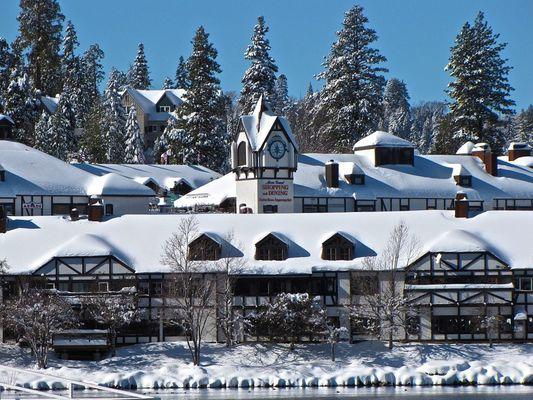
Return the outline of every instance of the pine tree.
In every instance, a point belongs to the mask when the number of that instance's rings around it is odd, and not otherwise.
[[[453,118],[451,114],[447,114],[442,118],[441,118],[438,126],[438,130],[435,136],[432,153],[437,154],[455,154],[457,150],[464,142],[460,141],[458,133],[459,129],[455,124]]]
[[[130,86],[136,89],[145,90],[149,89],[151,85],[151,80],[149,76],[149,72],[148,65],[144,51],[144,47],[143,43],[139,43],[136,57],[132,65],[128,74],[129,82]]]
[[[102,104],[97,99],[94,103],[87,117],[84,127],[84,134],[80,141],[80,154],[83,161],[94,163],[103,163],[107,162],[107,152],[105,132],[105,113]]]
[[[7,90],[10,80],[10,71],[12,67],[13,61],[13,55],[7,42],[3,37],[0,37],[0,113],[5,112],[5,94]]]
[[[179,115],[178,126],[191,136],[192,144],[192,155],[184,162],[200,164],[216,170],[221,170],[227,163],[229,144],[229,140],[224,122],[224,113],[223,100],[220,95],[220,82],[216,75],[222,71],[216,60],[217,51],[208,40],[209,36],[201,25],[197,30],[192,42],[193,48],[192,53],[187,62],[187,68],[190,85],[184,96],[184,104],[178,109]]]
[[[377,49],[370,47],[377,39],[376,31],[367,27],[368,19],[364,16],[362,7],[356,5],[345,14],[342,29],[337,33],[338,39],[332,46],[331,50],[324,64],[325,70],[317,76],[326,82],[321,92],[315,113],[320,122],[314,124],[317,128],[317,139],[324,147],[322,151],[349,151],[355,142],[371,130],[375,129],[381,115],[381,101],[385,80],[381,73],[388,71],[379,65],[387,60]]]
[[[63,41],[62,64],[63,87],[61,97],[68,101],[68,107],[72,110],[73,116],[71,123],[72,129],[83,126],[83,121],[89,110],[90,106],[86,97],[86,91],[84,86],[82,65],[80,58],[76,56],[75,51],[78,45],[77,35],[73,24],[69,20],[66,30],[66,34]]]
[[[140,128],[138,123],[136,109],[135,107],[131,107],[129,111],[125,129],[126,133],[126,145],[124,161],[129,164],[145,164],[144,149],[144,145],[141,136]]]
[[[522,110],[516,117],[516,128],[517,132],[516,136],[516,140],[528,143],[533,145],[533,105],[530,105],[526,110]]]
[[[89,104],[93,105],[100,95],[98,87],[104,78],[103,66],[101,62],[104,57],[104,53],[101,49],[98,44],[92,44],[84,54],[82,60],[82,66],[84,81],[84,87],[87,93],[87,96],[89,100]]]
[[[167,120],[167,124],[164,131],[155,142],[154,152],[156,156],[156,161],[167,164],[184,164],[194,156],[193,151],[193,144],[192,137],[185,130],[180,128],[177,119],[173,115]]]
[[[468,22],[464,24],[452,47],[449,62],[445,68],[454,80],[448,86],[447,93],[452,99],[449,105],[454,124],[458,127],[457,138],[460,142],[471,141],[489,142],[495,150],[498,139],[490,136],[488,131],[491,125],[497,124],[500,115],[511,115],[514,111],[510,108],[516,103],[508,97],[513,89],[508,82],[507,76],[512,67],[506,65],[507,60],[501,57],[501,52],[506,48],[506,43],[498,43],[499,34],[494,34],[491,28],[484,19],[484,14],[480,11],[472,27]]]
[[[43,111],[41,114],[35,127],[35,148],[46,153],[51,154],[53,150],[51,140],[52,133],[51,132],[51,124],[50,117],[47,112]]]
[[[411,120],[411,113],[409,101],[410,98],[406,86],[404,82],[394,78],[387,81],[385,88],[383,98],[383,116],[382,129],[393,134],[405,139],[409,139]]]
[[[20,0],[20,13],[18,17],[19,25],[19,35],[16,40],[16,46],[21,51],[27,51],[28,69],[29,76],[35,88],[48,95],[54,95],[60,93],[62,88],[61,65],[61,58],[59,52],[61,44],[62,23],[64,18],[57,0]]]
[[[187,89],[189,85],[186,62],[185,61],[182,55],[179,58],[178,64],[175,75],[175,88],[178,89]]]
[[[34,138],[34,126],[39,115],[37,111],[37,105],[35,101],[29,79],[27,75],[23,70],[22,66],[17,64],[13,68],[10,75],[9,84],[5,96],[5,113],[12,118],[15,124],[13,132],[15,139],[27,144],[33,144]]]
[[[242,79],[243,86],[239,100],[239,106],[243,113],[250,113],[262,94],[267,102],[272,102],[275,96],[274,90],[278,68],[275,63],[274,59],[268,54],[271,48],[266,35],[269,29],[264,22],[264,18],[260,16],[257,23],[254,28],[254,32],[249,45],[245,53],[245,59],[251,61],[251,64],[245,73]]]
[[[53,114],[50,119],[49,142],[50,149],[49,154],[62,160],[67,161],[70,154],[77,151],[77,147],[72,124],[71,126],[73,115],[72,107],[67,98],[63,96],[59,101],[56,111]]]
[[[434,153],[436,137],[438,133],[441,120],[445,115],[447,111],[446,103],[434,101],[436,102],[424,102],[411,108],[411,114],[412,118],[410,131],[411,133],[409,140],[416,145],[419,150],[422,154]]]
[[[276,80],[274,92],[274,112],[279,115],[283,115],[286,116],[289,111],[291,104],[288,92],[287,77],[282,73]]]
[[[165,90],[174,88],[174,82],[168,77],[166,77],[164,81],[162,89],[164,89]]]
[[[126,123],[126,114],[119,91],[120,90],[118,82],[119,74],[114,67],[111,71],[108,83],[104,95],[104,131],[106,140],[106,147],[107,161],[111,163],[122,163],[124,159],[125,127]]]

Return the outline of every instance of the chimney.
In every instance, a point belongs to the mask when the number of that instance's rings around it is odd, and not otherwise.
[[[0,233],[6,233],[7,229],[7,221],[8,223],[7,216],[7,211],[6,211],[4,206],[2,205],[0,205]]]
[[[334,188],[338,188],[339,186],[339,167],[338,163],[334,162],[334,160],[329,160],[325,165],[325,171],[327,187]]]
[[[509,147],[508,150],[508,161],[513,161],[520,157],[531,156],[532,154],[532,150],[530,146],[526,143],[512,142]]]
[[[71,221],[78,221],[79,219],[79,212],[77,208],[72,208],[70,211],[70,217]]]
[[[468,218],[469,204],[467,197],[467,195],[463,192],[457,192],[455,200],[455,217],[458,218]]]
[[[102,221],[104,214],[104,207],[101,201],[92,202],[92,200],[88,207],[88,220],[90,221],[94,221],[98,222]]]
[[[477,143],[473,149],[470,155],[476,156],[481,159],[485,166],[486,172],[494,176],[498,176],[497,169],[497,155],[491,151],[490,145],[487,143]]]

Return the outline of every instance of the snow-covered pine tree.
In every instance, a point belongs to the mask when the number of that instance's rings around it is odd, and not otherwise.
[[[100,101],[95,101],[86,119],[84,127],[84,133],[80,141],[80,150],[79,148],[80,158],[84,161],[94,163],[107,163],[107,152],[105,132],[105,113],[102,105]]]
[[[170,118],[167,120],[167,124],[163,132],[156,141],[154,148],[155,157],[157,162],[165,164],[184,164],[193,158],[194,153],[192,137],[185,130],[180,128],[176,116],[172,114]]]
[[[182,55],[179,58],[178,64],[175,75],[175,88],[178,89],[187,89],[189,85],[186,63]]]
[[[288,88],[287,79],[285,75],[281,74],[276,80],[274,91],[274,101],[273,105],[274,107],[274,111],[277,115],[281,115],[286,116],[290,109],[291,103],[288,93]]]
[[[268,40],[265,35],[269,30],[264,21],[264,17],[260,16],[257,23],[254,28],[254,32],[249,45],[245,53],[245,59],[251,61],[251,64],[245,73],[242,79],[243,86],[238,103],[243,113],[250,113],[262,94],[265,100],[271,103],[275,96],[274,91],[276,76],[278,69],[273,58],[269,54],[271,48]]]
[[[103,66],[101,62],[104,57],[104,53],[101,49],[98,44],[92,44],[84,54],[82,60],[82,65],[84,84],[84,89],[89,100],[89,104],[94,105],[94,102],[98,99],[100,94],[98,89],[100,84],[104,78]]]
[[[51,123],[49,114],[44,111],[41,114],[35,127],[35,148],[46,153],[51,154],[53,150],[51,142]]]
[[[20,12],[18,17],[19,25],[19,35],[15,42],[17,48],[26,53],[28,64],[28,74],[35,88],[47,95],[54,95],[61,92],[62,85],[60,48],[61,44],[62,24],[64,18],[57,0],[20,0]]]
[[[166,77],[163,83],[163,85],[162,89],[166,90],[167,89],[173,89],[174,87],[174,82],[168,77]]]
[[[119,77],[116,69],[112,68],[107,86],[104,95],[104,124],[103,122],[107,151],[107,161],[111,163],[120,163],[124,162],[124,145],[126,138],[125,134],[126,116],[126,112],[121,100],[119,83],[118,82]]]
[[[217,51],[208,39],[209,36],[201,25],[197,30],[192,42],[193,48],[192,53],[187,61],[188,76],[190,85],[184,96],[184,103],[178,110],[179,119],[178,123],[179,127],[189,134],[193,143],[191,147],[192,153],[191,158],[183,161],[190,163],[197,163],[216,170],[221,170],[228,162],[229,140],[225,125],[223,102],[220,95],[220,82],[216,75],[222,71],[216,60]]]
[[[523,110],[517,115],[515,125],[516,123],[516,135],[515,139],[533,145],[533,105],[530,105],[527,109]]]
[[[13,59],[13,55],[11,52],[10,47],[7,41],[2,37],[0,37],[0,113],[4,113],[5,94],[10,81],[10,71],[12,67]]]
[[[151,84],[151,80],[149,76],[149,69],[144,50],[144,43],[139,43],[136,57],[128,73],[128,77],[130,86],[136,89],[146,90],[150,88]]]
[[[499,34],[494,34],[492,29],[484,19],[484,14],[480,12],[472,25],[465,23],[457,37],[451,51],[449,62],[445,68],[454,80],[448,84],[447,94],[452,98],[449,107],[454,123],[457,127],[457,138],[459,142],[474,141],[488,142],[496,150],[498,139],[490,137],[489,131],[490,125],[497,123],[500,115],[510,115],[514,112],[511,108],[516,103],[508,97],[513,89],[509,83],[507,76],[512,67],[506,65],[507,60],[501,57],[501,52],[506,48],[506,43],[498,43]]]
[[[342,29],[336,33],[338,37],[324,63],[325,70],[317,76],[326,82],[321,92],[315,113],[316,117],[321,119],[320,124],[314,124],[317,128],[317,139],[325,147],[321,151],[350,151],[354,143],[371,130],[375,129],[381,115],[381,102],[385,79],[382,74],[388,70],[379,65],[387,59],[380,54],[379,50],[370,46],[378,39],[375,31],[367,26],[368,20],[364,14],[361,6],[356,5],[345,13]]]
[[[432,102],[424,102],[411,108],[411,134],[409,139],[419,150],[423,154],[428,154],[434,151],[435,142],[441,120],[447,112],[447,108],[446,103],[434,101]]]
[[[34,138],[34,126],[39,116],[33,94],[28,75],[24,72],[23,67],[17,63],[12,69],[9,82],[4,100],[4,107],[5,113],[11,117],[15,123],[15,127],[13,131],[14,136],[17,140],[27,144],[33,144]]]
[[[62,160],[67,161],[70,156],[78,150],[76,138],[74,134],[74,126],[72,125],[74,118],[74,112],[67,96],[62,96],[55,111],[50,118],[50,135],[49,139],[50,145],[50,154]]]
[[[393,134],[405,139],[409,139],[411,120],[411,113],[409,101],[410,98],[406,86],[404,82],[394,78],[391,78],[386,84],[383,97],[383,116],[382,129]]]
[[[137,118],[136,107],[130,107],[125,129],[126,133],[126,145],[124,162],[130,164],[145,164],[144,149],[144,144],[141,135],[140,129]]]

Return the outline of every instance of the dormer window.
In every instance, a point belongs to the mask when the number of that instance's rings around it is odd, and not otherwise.
[[[365,183],[365,175],[363,174],[347,174],[349,175],[345,175],[345,178],[348,183],[352,185],[364,185]]]
[[[256,249],[255,258],[256,260],[273,261],[279,261],[287,259],[288,255],[288,245],[282,240],[277,236],[273,234],[269,234],[263,239],[256,243]]]
[[[220,243],[215,240],[207,234],[203,234],[194,240],[189,244],[189,260],[194,261],[215,261],[220,259],[221,253],[221,247]]]
[[[246,155],[246,142],[243,141],[239,143],[237,151],[237,165],[240,166],[244,166],[247,164]]]
[[[4,182],[5,180],[5,170],[2,169],[0,165],[0,182]]]
[[[338,233],[337,233],[322,243],[322,259],[334,261],[339,260],[352,260],[354,256],[354,246],[353,242],[348,239],[344,236]]]
[[[158,105],[158,110],[156,111],[161,112],[169,112],[171,111],[171,107],[167,105],[160,105],[159,107]]]
[[[471,187],[472,183],[472,177],[470,176],[459,176],[458,179],[459,183],[457,183],[461,186],[466,187]]]
[[[414,161],[414,148],[404,148],[384,147],[374,149],[376,153],[375,158],[376,159],[375,164],[376,166],[383,165],[395,165],[399,164],[408,165],[413,165]]]

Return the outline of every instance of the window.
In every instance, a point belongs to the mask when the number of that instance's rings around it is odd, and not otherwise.
[[[356,318],[351,318],[351,335],[368,335],[377,334],[379,331],[379,323],[376,319],[365,317],[360,317]]]
[[[212,260],[212,261],[220,259],[221,248],[220,244],[205,234],[203,234],[189,244],[189,259],[195,261],[208,260]]]
[[[264,205],[263,208],[263,213],[278,213],[278,206],[276,205]]]
[[[1,169],[0,170],[0,182],[4,182],[5,180],[5,170]]]
[[[255,260],[285,260],[288,256],[288,245],[276,236],[272,234],[270,234],[256,244],[256,249]]]
[[[161,295],[162,293],[162,282],[151,282],[150,294],[153,295]]]
[[[113,215],[114,213],[114,211],[113,204],[106,204],[105,207],[105,211],[106,215]]]
[[[400,211],[409,211],[410,207],[410,203],[409,199],[401,198],[400,201],[400,208],[399,206]]]
[[[391,147],[387,148],[375,148],[375,165],[377,166],[391,164],[400,164],[413,165],[414,161],[414,148],[396,148]]]
[[[325,241],[322,246],[323,247],[322,254],[322,259],[335,261],[336,260],[349,260],[353,259],[353,250],[354,246],[353,243],[343,236],[339,234],[335,234],[330,238]]]
[[[471,187],[472,183],[472,178],[473,177],[469,176],[460,175],[458,178],[459,184],[460,186],[467,187]]]
[[[533,277],[521,277],[517,279],[517,282],[516,289],[524,291],[532,291],[533,289]]]
[[[246,142],[243,141],[239,143],[237,151],[237,165],[239,166],[243,166],[247,164],[246,155]]]
[[[426,209],[429,210],[436,210],[437,208],[437,199],[429,199],[429,197],[426,201]]]
[[[108,292],[109,290],[109,283],[107,282],[98,282],[98,291],[101,292]]]
[[[46,285],[46,289],[55,289],[55,283],[53,282],[47,282]]]
[[[348,174],[350,175],[345,175],[345,177],[348,183],[352,185],[364,185],[365,183],[365,175],[363,174]]]
[[[171,107],[167,105],[161,105],[159,106],[158,107],[158,112],[169,112],[171,111]]]
[[[90,287],[89,282],[83,282],[75,281],[73,282],[72,283],[72,292],[89,292]]]
[[[70,214],[71,206],[70,204],[56,204],[56,203],[52,205],[52,214],[55,215],[66,215]]]
[[[475,334],[485,332],[479,316],[476,315],[472,316],[455,316],[451,315],[449,316],[434,316],[432,319],[432,326],[434,334]]]
[[[364,275],[355,273],[351,273],[350,288],[351,295],[366,295],[375,294],[379,292],[379,279],[376,274],[372,275]]]

